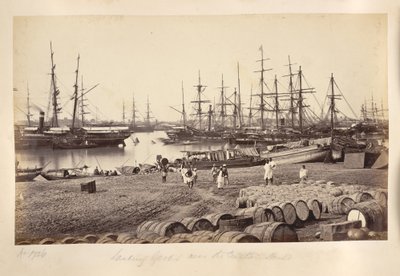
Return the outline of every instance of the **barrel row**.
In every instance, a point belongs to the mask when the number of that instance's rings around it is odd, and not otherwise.
[[[364,202],[372,200],[376,200],[382,207],[387,207],[387,193],[384,191],[373,191],[369,192],[357,192],[349,196],[336,194],[338,196],[326,195],[319,195],[318,199],[306,199],[308,200],[296,199],[291,202],[295,207],[298,220],[301,221],[306,221],[309,213],[311,218],[320,219],[321,212],[325,212],[335,214],[346,214],[349,209],[356,203]],[[276,201],[276,199],[263,196],[256,197],[255,195],[250,197],[239,197],[236,202],[236,207],[241,208],[259,206],[274,206],[282,204]],[[306,210],[308,206],[309,211]],[[282,199],[285,196],[281,196]]]
[[[252,186],[240,190],[238,198],[236,202],[236,207],[241,208],[250,207],[260,205],[265,205],[267,200],[268,204],[272,201],[278,202],[285,201],[292,201],[298,199],[312,198],[323,199],[329,199],[330,202],[335,197],[346,195],[352,198],[356,202],[361,202],[373,199],[378,200],[384,207],[387,203],[387,191],[383,189],[370,190],[366,190],[367,187],[361,185],[343,184],[338,185],[332,182],[328,182],[323,184],[319,184],[323,181],[315,181],[314,184],[308,185],[298,184],[261,187],[262,186]]]

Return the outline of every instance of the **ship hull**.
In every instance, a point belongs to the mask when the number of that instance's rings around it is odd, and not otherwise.
[[[280,164],[294,164],[299,163],[316,162],[320,162],[324,160],[328,151],[329,151],[329,147],[323,147],[315,145],[311,145],[313,146],[308,146],[300,148],[285,150],[278,152],[261,152],[260,154],[261,158],[272,158],[276,162]]]
[[[221,161],[191,161],[191,165],[195,168],[199,170],[203,170],[210,169],[212,168],[214,164],[218,167],[225,165],[229,168],[235,168],[248,167],[264,165],[265,164],[265,160],[256,160],[249,158],[245,158],[243,159],[237,159]]]

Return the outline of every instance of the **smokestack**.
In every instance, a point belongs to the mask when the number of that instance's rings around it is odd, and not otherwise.
[[[39,124],[39,129],[38,129],[40,133],[42,133],[44,129],[44,117],[45,113],[42,111],[40,111]]]

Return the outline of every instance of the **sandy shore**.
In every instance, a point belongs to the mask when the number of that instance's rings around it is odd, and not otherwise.
[[[16,183],[16,209],[15,236],[16,242],[23,240],[29,240],[35,242],[47,237],[58,239],[68,236],[83,236],[87,234],[94,234],[134,232],[138,225],[146,220],[175,220],[187,217],[197,217],[216,212],[232,212],[236,211],[235,202],[240,189],[264,183],[263,177],[264,171],[262,166],[249,168],[229,169],[230,185],[219,191],[211,180],[210,171],[198,171],[199,180],[192,190],[182,184],[179,173],[168,173],[167,183],[161,184],[161,174],[105,177],[39,182]],[[342,164],[331,164],[315,163],[307,165],[311,179],[332,181],[346,185],[355,184],[368,186],[374,188],[387,188],[387,170],[357,169],[345,169]],[[317,240],[314,236],[319,228],[318,223],[327,223],[344,220],[343,216],[332,216],[325,214],[319,222],[314,221],[296,230],[301,241],[312,241]],[[275,185],[281,185],[290,184],[298,181],[298,172],[300,165],[279,165],[275,173]],[[97,193],[89,194],[80,190],[80,183],[85,182],[96,179]]]

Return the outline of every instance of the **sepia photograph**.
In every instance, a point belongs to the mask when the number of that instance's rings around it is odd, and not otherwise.
[[[179,8],[165,5],[138,5],[99,1],[99,6],[83,1],[83,9],[74,9],[75,5],[55,6],[43,13],[40,5],[28,12],[14,8],[7,17],[6,51],[1,77],[8,85],[2,85],[2,140],[4,188],[1,204],[4,231],[0,241],[8,246],[0,256],[0,263],[14,275],[26,275],[28,271],[53,275],[66,266],[65,276],[91,273],[129,275],[140,273],[151,275],[189,271],[196,274],[217,272],[230,274],[290,271],[299,275],[321,273],[327,264],[332,266],[331,275],[344,272],[342,264],[353,262],[352,275],[374,275],[380,268],[391,276],[394,255],[387,248],[398,249],[398,156],[396,123],[398,84],[398,37],[394,23],[398,17],[398,7],[390,1],[380,6],[351,6],[349,1],[327,8],[304,9],[272,8],[247,1],[229,8],[211,4],[208,10],[188,4]]]
[[[14,99],[16,175],[15,244],[88,243],[280,242],[303,242],[353,240],[387,240],[387,177],[389,142],[387,94],[386,15],[361,15],[305,14],[296,15],[174,16],[163,17],[103,16],[14,17]],[[264,26],[245,33],[254,26]]]

